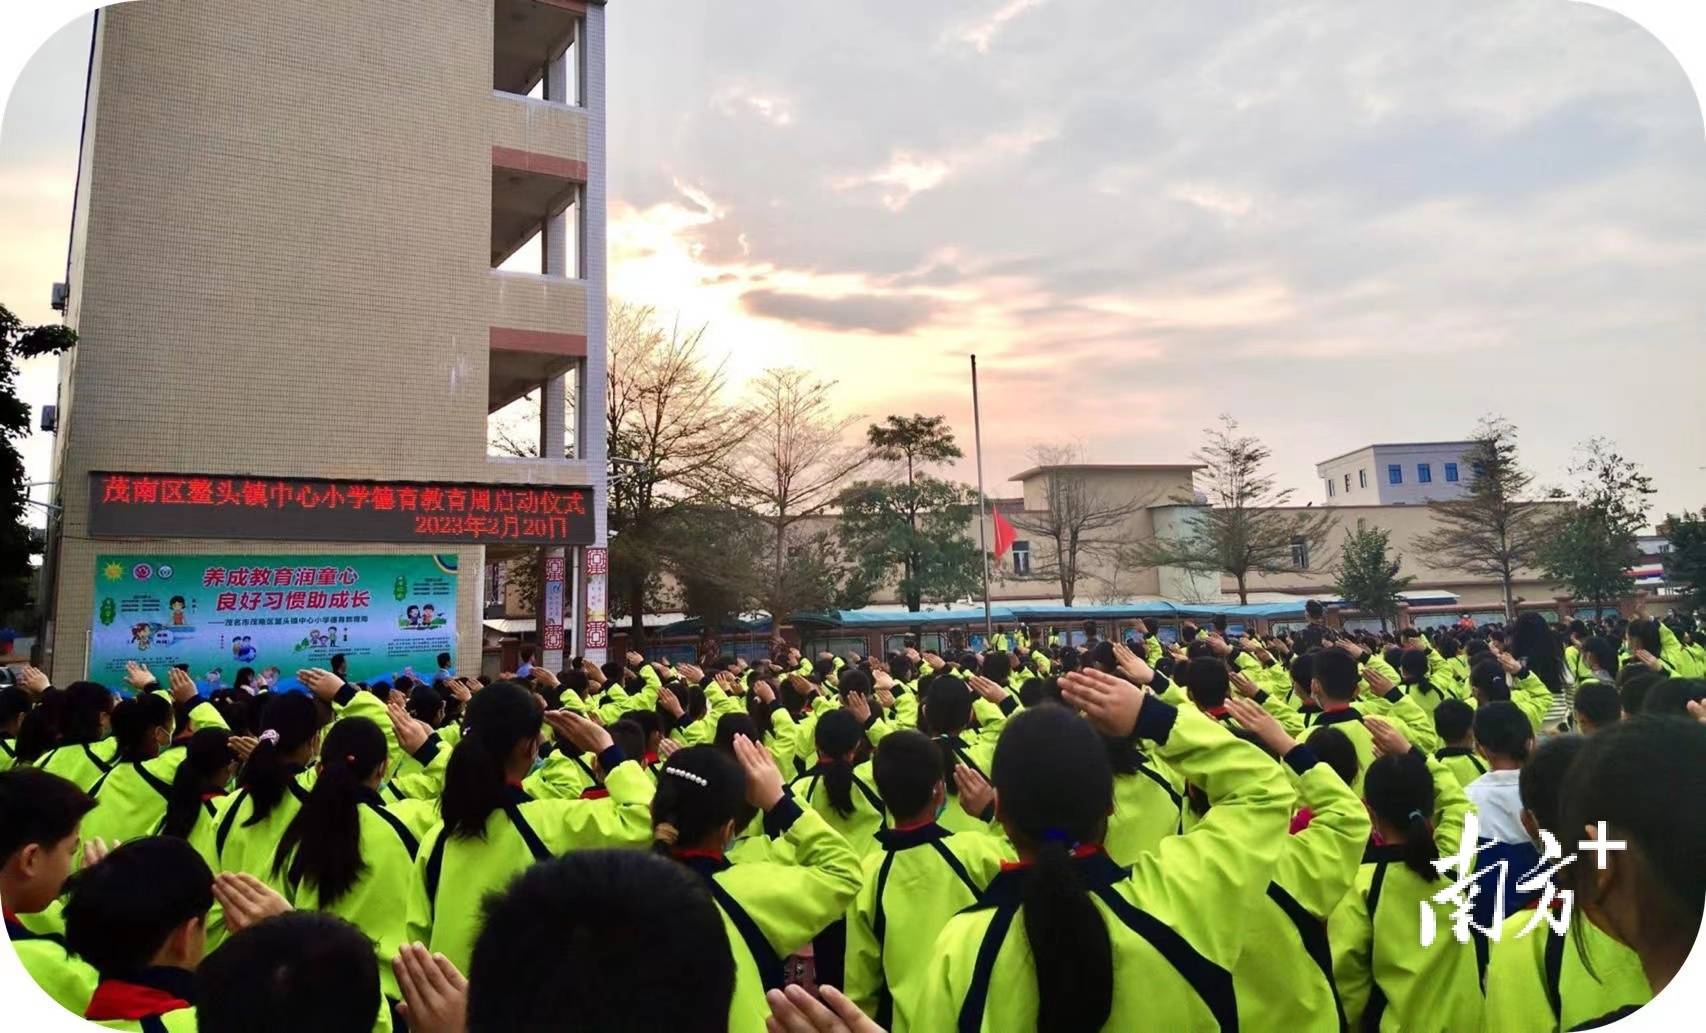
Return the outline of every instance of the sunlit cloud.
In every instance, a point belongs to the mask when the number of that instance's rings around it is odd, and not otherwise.
[[[715,93],[710,102],[712,109],[722,114],[733,117],[751,115],[766,123],[779,128],[790,126],[794,121],[793,101],[777,92],[764,90],[745,83],[731,83]]]
[[[936,187],[945,181],[953,170],[949,163],[944,160],[897,151],[883,167],[866,172],[831,179],[831,188],[843,192],[860,191],[866,188],[877,187],[883,206],[892,212],[899,212],[918,194]]]
[[[1045,0],[1008,0],[982,19],[953,30],[945,37],[945,41],[969,46],[981,54],[987,54],[996,38],[1009,23],[1023,14],[1042,5]]]

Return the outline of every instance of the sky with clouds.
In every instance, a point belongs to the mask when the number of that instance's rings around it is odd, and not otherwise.
[[[986,477],[997,494],[1037,442],[1079,441],[1096,462],[1183,462],[1221,411],[1270,445],[1275,474],[1305,502],[1323,497],[1312,464],[1367,442],[1457,438],[1490,411],[1517,424],[1525,457],[1544,483],[1562,483],[1573,443],[1604,433],[1657,478],[1657,512],[1706,504],[1699,395],[1706,380],[1706,141],[1694,92],[1671,54],[1641,28],[1601,8],[1555,0],[1184,4],[1126,0],[951,0],[923,5],[815,0],[619,0],[608,5],[611,292],[697,326],[738,380],[772,365],[817,369],[847,411],[945,413],[970,450],[969,353],[982,369]],[[71,26],[33,60],[7,108],[0,149],[0,295],[25,317],[46,318],[47,285],[62,276],[88,29]]]

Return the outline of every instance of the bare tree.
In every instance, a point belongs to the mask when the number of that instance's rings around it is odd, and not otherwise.
[[[1224,414],[1217,429],[1207,429],[1208,444],[1192,456],[1204,467],[1196,482],[1210,505],[1191,516],[1186,533],[1172,538],[1156,537],[1133,550],[1135,559],[1149,566],[1177,566],[1196,573],[1227,574],[1234,579],[1240,604],[1247,603],[1251,574],[1281,573],[1294,569],[1293,547],[1300,544],[1308,551],[1320,550],[1333,519],[1327,512],[1285,509],[1293,494],[1292,489],[1276,489],[1274,479],[1261,471],[1272,452],[1256,438],[1237,434],[1238,422]],[[1189,505],[1195,498],[1176,500]]]
[[[1515,427],[1500,416],[1483,417],[1472,437],[1472,447],[1465,456],[1471,465],[1472,478],[1467,492],[1459,498],[1432,502],[1428,505],[1439,529],[1415,538],[1412,548],[1433,558],[1438,565],[1475,575],[1497,577],[1501,582],[1506,620],[1515,620],[1512,586],[1517,570],[1534,564],[1548,529],[1542,510],[1525,497],[1533,481],[1532,475],[1521,467],[1517,455]]]
[[[862,418],[858,415],[836,416],[828,400],[835,383],[822,381],[799,369],[768,369],[747,390],[749,405],[741,417],[751,430],[737,449],[732,494],[768,529],[770,542],[769,571],[759,595],[777,630],[802,606],[815,608],[837,598],[840,588],[858,579],[827,533],[811,534],[800,523],[822,513],[836,501],[849,478],[874,458],[868,445],[847,443],[848,433]]]
[[[1073,606],[1081,578],[1094,577],[1084,570],[1089,562],[1114,560],[1121,548],[1132,544],[1126,528],[1133,516],[1147,508],[1156,497],[1117,497],[1096,486],[1079,468],[1083,461],[1081,447],[1072,444],[1034,446],[1027,454],[1045,478],[1043,509],[1013,514],[1011,521],[1015,529],[1024,531],[1049,546],[1040,553],[1033,549],[1033,575],[1057,579],[1064,605]]]

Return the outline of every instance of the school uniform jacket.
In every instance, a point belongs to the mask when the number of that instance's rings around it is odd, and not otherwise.
[[[654,785],[637,762],[624,759],[619,748],[611,747],[602,758],[609,796],[597,799],[533,799],[519,787],[511,787],[509,802],[488,817],[484,838],[445,837],[442,823],[437,824],[422,838],[416,855],[417,879],[422,890],[410,912],[408,936],[447,956],[461,970],[466,972],[480,923],[480,904],[487,893],[503,889],[515,875],[533,863],[575,849],[648,845],[651,841],[650,806]]]
[[[736,978],[728,1025],[730,1033],[762,1033],[770,1011],[763,993],[783,986],[783,960],[803,948],[825,928],[843,916],[860,883],[859,860],[852,848],[816,811],[804,808],[787,795],[763,817],[765,833],[791,847],[792,864],[773,860],[786,854],[772,850],[772,860],[732,864],[724,856],[684,852],[676,858],[703,877],[721,913],[735,961]]]
[[[1114,811],[1109,818],[1104,847],[1109,856],[1122,867],[1134,864],[1143,853],[1157,849],[1164,838],[1183,833],[1185,802],[1182,783],[1175,780],[1146,758],[1136,773],[1116,774],[1114,780]]]
[[[287,893],[283,878],[273,874],[274,857],[285,830],[296,815],[314,783],[314,772],[305,770],[286,783],[286,791],[265,818],[254,824],[248,824],[254,817],[254,802],[246,787],[213,801],[215,814],[199,821],[192,829],[189,841],[201,854],[213,872],[242,872],[254,876],[282,895]],[[228,935],[220,905],[216,901],[207,919],[207,951],[212,952]]]
[[[980,833],[953,833],[934,822],[921,826],[883,830],[876,835],[882,850],[863,859],[863,884],[848,911],[844,992],[889,1033],[905,1033],[911,1026],[912,1002],[922,984],[935,939],[949,919],[961,909],[973,904],[1012,853],[1003,841]]]
[[[1464,788],[1487,772],[1488,768],[1484,760],[1478,756],[1472,747],[1453,747],[1449,746],[1437,750],[1434,755],[1435,759],[1453,773],[1460,785]]]
[[[992,784],[992,764],[997,737],[982,732],[962,731],[949,735],[939,735],[934,738],[939,743],[945,743],[953,755],[955,763],[966,764]],[[955,799],[944,811],[937,821],[952,832],[981,833],[988,828],[987,822],[980,817],[967,814]],[[948,787],[953,788],[952,772],[946,774]]]
[[[84,817],[81,827],[81,838],[85,843],[99,836],[110,845],[155,834],[164,820],[174,778],[186,755],[184,748],[173,746],[147,761],[118,762],[97,784],[91,794],[98,805]]]
[[[379,794],[364,787],[359,794],[359,855],[365,867],[351,887],[335,901],[323,904],[318,888],[307,880],[291,878],[289,861],[284,868],[285,895],[295,908],[325,911],[353,923],[374,943],[383,993],[393,1001],[402,998],[391,965],[408,932],[408,919],[411,908],[419,909],[420,888],[416,880],[415,861],[420,842],[403,821],[390,813]]]
[[[1520,935],[1527,924],[1537,918],[1534,909],[1522,909],[1505,920],[1499,940],[1492,944],[1486,976],[1486,1001],[1481,1028],[1486,1033],[1562,1033],[1626,1007],[1647,1004],[1652,993],[1637,954],[1596,927],[1578,910],[1572,911],[1569,931],[1557,935],[1543,916],[1527,935]]]
[[[1483,1002],[1476,944],[1458,942],[1453,934],[1450,905],[1433,905],[1429,898],[1449,885],[1449,875],[1425,879],[1402,862],[1400,846],[1368,846],[1354,883],[1328,921],[1334,968],[1344,1018],[1352,1028],[1385,1033],[1438,1033],[1479,1028]],[[1438,762],[1428,758],[1436,796],[1435,841],[1441,857],[1453,856],[1460,845],[1464,818],[1472,807],[1454,775]],[[1435,941],[1428,947],[1421,946],[1421,910],[1424,906],[1436,909]]]
[[[1245,914],[1262,898],[1284,841],[1294,795],[1280,767],[1193,708],[1179,709],[1152,697],[1140,710],[1136,734],[1154,742],[1160,758],[1206,790],[1214,806],[1191,834],[1170,837],[1130,868],[1121,868],[1093,844],[1079,848],[1074,862],[1106,924],[1114,960],[1113,1003],[1106,1030],[1236,1028],[1237,1018],[1231,971],[1245,942]],[[1015,867],[997,875],[978,904],[951,919],[938,938],[912,1025],[919,1030],[1030,1031],[1037,1025],[1037,991],[1021,906],[1024,871]]]
[[[1352,884],[1370,831],[1370,821],[1363,803],[1328,765],[1320,763],[1307,746],[1298,745],[1283,760],[1295,774],[1303,805],[1313,813],[1309,826],[1286,839],[1265,894],[1247,913],[1247,943],[1232,972],[1241,1026],[1250,1030],[1318,1031],[1324,1033],[1342,1030],[1326,921]]]
[[[48,997],[74,1015],[82,1016],[99,979],[93,968],[68,951],[64,943],[62,922],[50,930],[30,929],[9,911],[4,914],[5,932],[25,971]]]
[[[84,1014],[86,1018],[100,1026],[139,1033],[197,1033],[194,974],[181,968],[149,967],[123,978],[105,978],[97,985]]]
[[[69,780],[87,794],[116,765],[117,741],[110,737],[92,743],[65,743],[49,750],[36,761],[35,767]]]
[[[888,816],[883,803],[875,788],[872,762],[867,761],[853,768],[851,793],[852,813],[846,816],[835,809],[823,780],[828,763],[821,763],[791,783],[790,792],[802,805],[816,811],[862,857],[872,854],[880,848],[875,834],[888,826]]]

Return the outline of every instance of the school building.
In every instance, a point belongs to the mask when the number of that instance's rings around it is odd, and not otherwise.
[[[204,669],[317,667],[341,651],[361,679],[429,666],[440,651],[469,673],[480,664],[486,562],[526,555],[540,564],[543,659],[604,652],[605,410],[605,8],[601,0],[360,0],[282,4],[265,0],[148,0],[99,10],[91,42],[74,216],[65,279],[54,295],[81,342],[60,361],[44,651],[54,681],[111,676],[125,656]],[[534,457],[488,456],[488,419],[519,402],[535,405],[539,442]],[[537,268],[502,268],[526,247]]]

